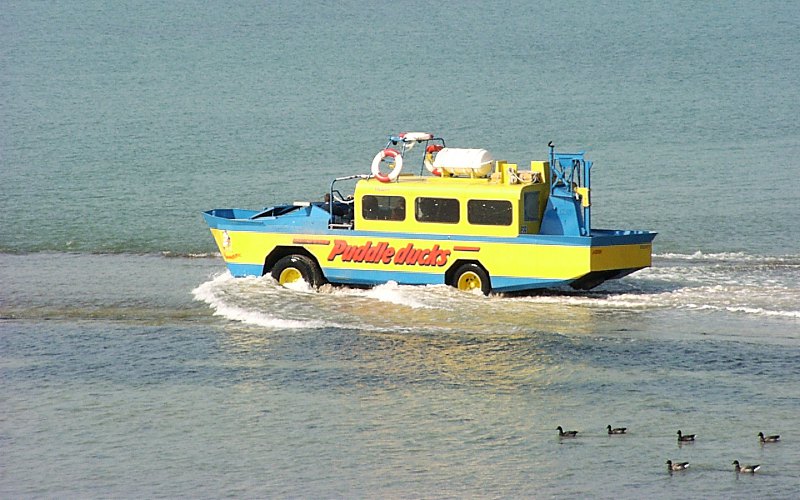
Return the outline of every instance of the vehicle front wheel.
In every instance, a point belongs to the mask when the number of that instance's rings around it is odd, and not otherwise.
[[[325,283],[325,279],[320,268],[314,260],[304,255],[298,254],[291,254],[280,259],[274,266],[271,272],[272,277],[280,284],[284,285],[301,281],[305,281],[310,287],[315,289]]]
[[[452,286],[462,291],[472,291],[478,289],[485,295],[489,294],[491,290],[491,285],[488,273],[482,268],[476,264],[472,263],[468,263],[459,267],[453,276]]]

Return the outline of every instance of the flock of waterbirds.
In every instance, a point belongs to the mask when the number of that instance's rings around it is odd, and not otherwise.
[[[732,464],[736,473],[749,473],[754,474],[761,468],[761,464],[747,465],[742,465],[738,460],[734,460]],[[685,470],[689,467],[690,462],[673,462],[671,459],[666,461],[667,468],[670,473]],[[695,442],[696,434],[683,434],[681,430],[677,430],[677,440],[679,444]],[[781,435],[771,435],[765,436],[763,432],[759,432],[758,437],[761,444],[779,442]],[[564,431],[561,425],[556,428],[559,433],[559,438],[577,438],[578,432],[574,430]],[[627,433],[627,427],[613,427],[608,424],[607,429],[608,435],[622,435]]]

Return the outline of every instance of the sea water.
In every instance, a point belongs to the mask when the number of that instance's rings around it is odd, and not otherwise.
[[[800,85],[800,7],[790,2],[600,2],[507,2],[501,7],[470,1],[455,5],[418,2],[239,2],[234,5],[185,2],[51,2],[4,2],[0,8],[0,418],[0,496],[17,497],[545,497],[796,498],[800,487],[800,191]],[[270,277],[234,279],[227,273],[199,212],[216,207],[258,208],[280,202],[321,198],[333,176],[364,173],[388,134],[410,130],[433,131],[454,146],[487,148],[495,157],[522,164],[546,157],[548,140],[564,151],[585,150],[593,168],[593,226],[658,231],[653,267],[585,293],[563,288],[520,296],[471,296],[444,286],[410,287],[390,283],[370,289],[279,287]],[[736,475],[732,460],[763,465],[756,475]],[[689,470],[668,474],[665,460],[691,462]],[[782,435],[780,443],[759,445],[758,432]],[[693,444],[678,445],[676,430],[699,435]],[[558,439],[558,426],[579,431],[578,439]],[[607,436],[608,425],[629,427],[625,436]]]

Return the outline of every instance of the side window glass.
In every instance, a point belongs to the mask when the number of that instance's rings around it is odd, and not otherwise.
[[[367,220],[383,220],[400,221],[405,220],[406,207],[404,198],[400,196],[384,196],[366,195],[362,197],[361,209],[362,211],[362,217]]]
[[[525,193],[523,201],[524,207],[524,222],[534,222],[539,220],[539,192],[537,191]]]
[[[415,219],[420,222],[441,223],[458,223],[460,219],[459,211],[460,207],[458,199],[436,198],[425,198],[421,197],[416,199],[415,204]]]
[[[484,225],[507,226],[512,224],[513,217],[512,208],[512,203],[506,200],[469,200],[467,208],[468,210],[468,223],[478,225]]]

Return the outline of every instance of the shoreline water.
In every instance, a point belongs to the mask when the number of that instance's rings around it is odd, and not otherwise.
[[[179,258],[156,255],[54,255],[44,266],[29,255],[0,255],[0,270],[21,273],[9,283],[17,293],[0,295],[4,422],[0,425],[5,459],[0,489],[6,497],[66,495],[87,496],[407,496],[620,497],[699,495],[715,497],[791,496],[800,482],[797,409],[800,404],[800,331],[796,318],[727,308],[674,307],[682,286],[697,288],[698,275],[744,283],[764,266],[765,258],[738,255],[715,272],[732,255],[656,257],[656,272],[625,277],[615,290],[594,293],[550,292],[527,297],[486,297],[459,293],[447,287],[404,287],[391,284],[367,290],[341,288],[316,292],[278,287],[270,278],[235,279],[226,275],[219,257]],[[728,465],[732,459],[763,464],[757,477],[738,477]],[[688,472],[669,476],[663,463],[667,459],[692,462]],[[557,438],[556,425],[580,430],[579,439],[564,443]],[[674,434],[679,429],[700,435],[696,444],[677,446]],[[780,433],[783,441],[775,446],[759,445],[757,432]],[[629,426],[629,435],[608,437],[606,424]],[[685,279],[685,263],[704,271]]]

